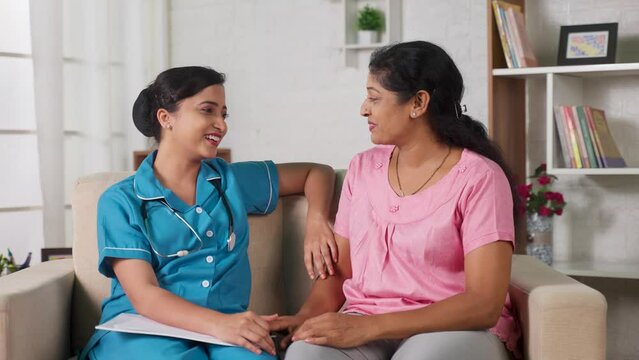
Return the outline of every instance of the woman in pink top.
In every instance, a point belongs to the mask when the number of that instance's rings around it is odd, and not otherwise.
[[[366,99],[361,107],[361,115],[367,118],[372,142],[377,146],[354,157],[349,166],[343,187],[334,229],[338,246],[339,258],[333,276],[316,281],[306,302],[295,316],[277,318],[272,324],[273,329],[288,329],[292,336],[281,341],[284,347],[292,337],[286,359],[508,359],[515,351],[519,333],[507,293],[514,240],[512,181],[499,151],[490,141],[482,124],[463,114],[461,103],[463,80],[452,59],[439,46],[419,41],[393,45],[377,50],[370,60]]]

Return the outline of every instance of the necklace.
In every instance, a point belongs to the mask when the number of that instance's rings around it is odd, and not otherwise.
[[[433,177],[437,172],[443,165],[451,152],[451,146],[449,146],[448,151],[446,155],[441,162],[433,172],[423,184],[419,188],[409,195],[413,195],[420,191]],[[401,149],[397,148],[397,154],[395,167],[396,173],[396,177],[399,189],[400,195],[402,197],[406,196],[402,188],[399,175],[398,169],[400,150]]]

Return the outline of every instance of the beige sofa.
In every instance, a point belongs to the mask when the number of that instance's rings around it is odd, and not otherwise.
[[[109,293],[109,280],[97,273],[96,206],[98,197],[107,187],[125,177],[130,173],[104,173],[82,178],[77,183],[73,197],[75,236],[73,248],[74,259],[50,261],[0,279],[0,360],[66,359],[86,342],[99,318],[101,300]],[[606,343],[606,300],[600,293],[558,272],[527,256],[514,256],[510,290],[524,333],[523,350],[527,359],[581,359],[604,359]],[[282,314],[294,312],[302,302],[310,286],[302,261],[302,245],[306,203],[303,197],[296,196],[281,199],[275,212],[267,216],[250,217],[250,254],[253,278],[253,287],[250,307],[258,313],[277,313]],[[339,172],[336,190],[338,195],[344,172]]]

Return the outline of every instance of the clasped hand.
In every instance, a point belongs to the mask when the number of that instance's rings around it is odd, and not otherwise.
[[[306,319],[298,315],[292,316],[281,316],[268,322],[272,331],[277,331],[288,330],[289,335],[282,339],[280,346],[285,349],[292,341],[305,341],[312,344],[330,346],[338,348],[346,348],[355,347],[371,341],[369,318],[366,316],[350,315],[332,312]]]
[[[270,329],[269,322],[278,319],[277,315],[260,316],[250,311],[241,313],[224,315],[226,318],[218,324],[216,328],[212,334],[224,341],[241,346],[257,354],[264,350],[275,356],[275,346],[270,336]]]

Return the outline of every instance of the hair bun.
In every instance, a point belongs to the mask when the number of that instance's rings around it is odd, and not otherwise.
[[[145,89],[141,91],[133,105],[132,115],[134,124],[139,131],[145,136],[150,137],[154,136],[153,125],[153,120],[150,113],[152,111],[151,100],[149,96],[150,92],[149,88],[145,88]]]

